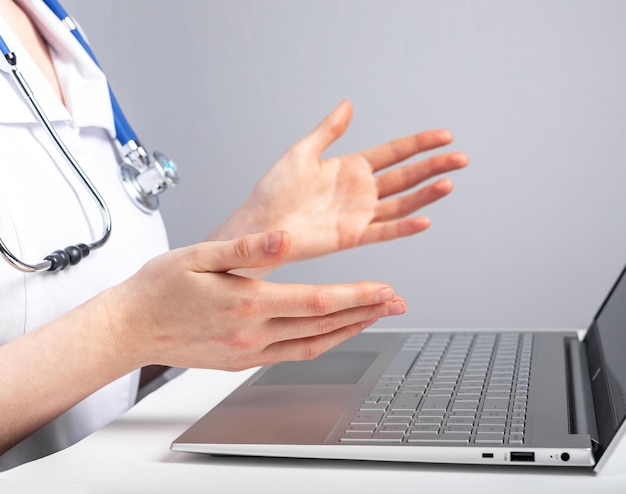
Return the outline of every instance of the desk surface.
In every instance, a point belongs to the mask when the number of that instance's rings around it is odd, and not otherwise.
[[[49,457],[13,469],[0,475],[0,493],[40,492],[69,494],[80,493],[248,493],[330,493],[433,492],[436,485],[437,492],[490,493],[596,492],[609,493],[626,493],[626,447],[620,447],[599,475],[589,471],[543,467],[493,467],[398,464],[353,461],[217,457],[169,451],[169,444],[182,432],[252,373],[248,371],[239,373],[199,370],[190,370],[147,397],[121,418],[72,447]]]

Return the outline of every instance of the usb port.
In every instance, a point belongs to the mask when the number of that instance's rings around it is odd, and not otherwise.
[[[482,453],[482,458],[494,458],[494,453]]]
[[[535,460],[535,453],[533,452],[511,452],[510,455],[510,460],[513,462],[534,462]]]

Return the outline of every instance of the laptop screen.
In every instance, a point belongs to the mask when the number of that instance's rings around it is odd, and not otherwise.
[[[626,416],[626,351],[626,270],[624,270],[597,314],[585,340],[595,408],[600,442],[600,455],[615,434]]]

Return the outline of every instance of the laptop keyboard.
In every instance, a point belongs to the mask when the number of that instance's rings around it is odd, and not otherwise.
[[[526,418],[533,338],[531,333],[475,333],[427,334],[411,334],[397,355],[390,363],[353,418],[340,440],[347,443],[375,442],[380,443],[425,443],[505,445],[523,445],[526,429]]]

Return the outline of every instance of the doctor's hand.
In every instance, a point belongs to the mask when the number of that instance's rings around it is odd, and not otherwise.
[[[279,231],[253,235],[222,242],[206,242],[169,252],[148,262],[138,273],[102,295],[113,298],[104,305],[112,309],[107,317],[115,341],[124,359],[132,355],[134,368],[151,364],[236,370],[287,360],[300,360],[313,358],[341,342],[355,335],[379,318],[405,312],[406,304],[387,284],[372,282],[319,286],[273,283],[242,277],[228,272],[233,269],[259,268],[278,263],[288,255],[291,242],[289,233]]]
[[[462,152],[442,153],[395,167],[399,163],[412,158],[418,153],[439,148],[452,142],[452,135],[446,130],[432,130],[402,138],[359,152],[343,156],[321,159],[322,153],[345,132],[351,119],[352,107],[348,101],[344,101],[319,124],[310,134],[290,148],[259,182],[248,199],[210,238],[217,239],[233,238],[246,233],[279,229],[289,231],[293,239],[293,246],[282,261],[287,262],[307,259],[354,247],[416,234],[428,228],[430,220],[423,216],[411,216],[416,211],[446,196],[453,188],[451,181],[445,178],[426,184],[433,177],[465,167],[468,163],[468,157]]]
[[[278,231],[218,242],[207,242],[168,252],[147,262],[135,275],[46,324],[0,347],[0,417],[0,454],[95,391],[134,370],[153,364],[169,366],[238,370],[282,361],[311,359],[356,334],[380,317],[404,313],[406,304],[387,284],[372,282],[316,286],[269,283],[228,273],[231,269],[262,268],[279,262],[289,253],[290,239],[288,233]]]

